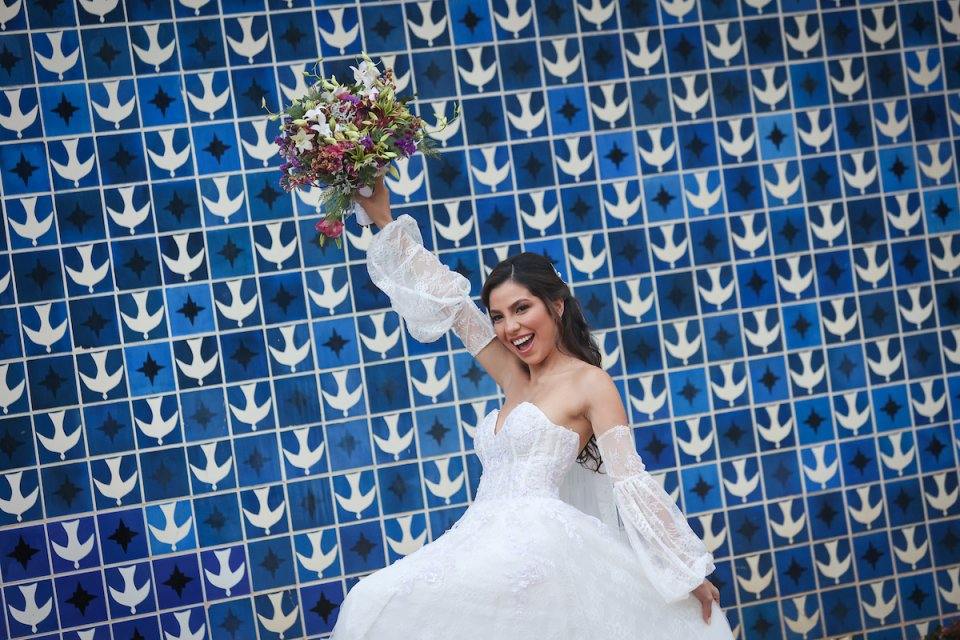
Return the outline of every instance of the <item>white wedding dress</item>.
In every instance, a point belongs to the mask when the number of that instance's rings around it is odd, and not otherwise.
[[[598,475],[578,465],[579,434],[551,421],[537,405],[523,401],[506,416],[498,433],[494,433],[499,410],[492,410],[477,426],[473,445],[484,468],[475,500],[457,523],[430,544],[357,582],[342,603],[332,640],[563,640],[592,637],[601,640],[730,640],[734,637],[721,607],[714,602],[710,625],[703,621],[699,601],[689,593],[714,569],[713,557],[659,483],[644,469],[629,426],[617,425],[597,438],[606,474]],[[367,262],[373,282],[385,292],[415,338],[430,342],[452,328],[474,356],[495,336],[490,321],[469,298],[469,283],[424,248],[415,220],[403,214],[376,234],[368,247]],[[614,518],[603,517],[604,504],[586,504],[585,495],[615,504]]]

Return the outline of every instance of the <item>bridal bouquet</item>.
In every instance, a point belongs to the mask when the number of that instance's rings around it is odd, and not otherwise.
[[[372,222],[362,207],[352,199],[355,192],[368,197],[377,179],[386,173],[400,177],[393,160],[411,157],[418,150],[432,156],[436,151],[424,121],[407,108],[408,97],[398,97],[392,68],[379,71],[367,54],[363,54],[358,66],[352,66],[353,83],[342,83],[332,76],[327,78],[305,71],[305,75],[315,79],[304,95],[278,113],[270,113],[270,120],[280,120],[280,134],[276,139],[282,159],[280,184],[286,191],[315,186],[321,187],[320,207],[326,213],[316,226],[321,246],[326,238],[334,238],[339,248],[345,218],[352,213],[363,226]],[[438,131],[450,122],[442,115],[436,125]],[[452,118],[459,114],[459,105]]]

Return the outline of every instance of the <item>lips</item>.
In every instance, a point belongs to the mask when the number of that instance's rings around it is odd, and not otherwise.
[[[531,333],[531,337],[523,343],[519,345],[514,344],[514,346],[518,351],[519,353],[524,354],[529,352],[535,339],[535,335]],[[512,345],[514,343],[511,341]]]

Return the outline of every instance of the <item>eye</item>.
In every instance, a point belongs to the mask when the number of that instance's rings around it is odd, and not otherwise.
[[[520,312],[521,312],[527,309],[527,305],[523,304],[519,305],[518,304],[517,311]]]

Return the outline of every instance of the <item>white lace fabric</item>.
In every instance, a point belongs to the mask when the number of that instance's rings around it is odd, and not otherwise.
[[[506,415],[500,433],[494,433],[499,411],[489,412],[477,427],[473,445],[484,468],[477,494],[464,516],[437,540],[359,582],[343,605],[334,638],[348,640],[404,640],[413,628],[423,640],[456,637],[463,640],[591,637],[658,640],[695,637],[701,640],[733,640],[722,613],[709,628],[699,617],[699,603],[688,595],[714,570],[713,558],[659,482],[649,474],[637,452],[630,427],[619,424],[597,437],[606,473],[598,476],[575,463],[580,435],[552,422],[534,403],[523,402]],[[413,338],[430,343],[452,329],[474,357],[496,336],[491,321],[470,298],[470,281],[444,264],[423,246],[420,230],[412,217],[404,213],[375,234],[367,250],[367,267],[373,283],[385,292]]]
[[[375,234],[369,245],[366,256],[368,272],[374,284],[389,297],[393,308],[404,320],[409,333],[419,342],[433,342],[452,329],[463,343],[468,352],[475,356],[496,336],[491,321],[470,298],[470,283],[465,277],[441,263],[438,257],[425,248],[417,222],[408,214],[402,214]]]
[[[691,596],[667,603],[655,584],[672,578],[679,569],[642,563],[634,549],[604,522],[558,499],[565,472],[575,463],[580,436],[554,423],[533,404],[523,402],[506,415],[500,433],[494,433],[499,410],[492,410],[478,423],[473,441],[483,468],[478,494],[461,518],[442,535],[386,567],[359,580],[341,604],[333,640],[566,640],[591,637],[606,640],[734,640],[728,621],[715,602],[710,625],[703,622],[700,603]],[[629,522],[644,522],[655,516],[627,510],[622,515]],[[649,524],[663,535],[671,535],[663,526]],[[644,554],[658,553],[654,546],[645,546]],[[601,481],[610,489],[606,474]],[[631,483],[630,477],[617,482]]]
[[[632,429],[625,425],[616,425],[596,438],[605,469],[613,483],[615,500],[630,543],[651,581],[668,603],[678,601],[689,595],[715,568],[713,557],[703,542],[690,527],[682,512],[656,479],[648,472],[636,449]]]

